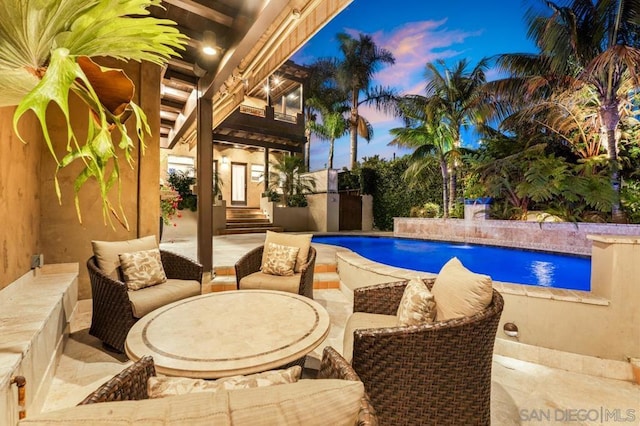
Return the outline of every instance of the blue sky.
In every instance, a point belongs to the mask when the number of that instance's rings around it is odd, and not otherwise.
[[[354,0],[346,9],[329,23],[292,57],[293,61],[300,64],[308,64],[321,57],[340,57],[336,33],[345,32],[357,37],[358,32],[371,35],[378,46],[386,48],[395,55],[396,64],[385,68],[376,74],[374,84],[394,87],[402,93],[423,93],[425,63],[442,59],[451,65],[467,57],[472,68],[483,57],[502,53],[523,52],[536,52],[535,46],[526,38],[526,24],[524,18],[528,3],[518,0],[490,0],[486,1],[460,0],[429,1],[423,0],[396,1],[382,0]],[[361,108],[360,113],[372,123],[375,137],[368,143],[359,137],[358,160],[378,154],[385,158],[392,158],[394,153],[399,156],[408,153],[386,145],[390,142],[389,129],[401,126],[399,121],[373,110]],[[328,143],[313,138],[311,144],[310,170],[323,169],[327,161]],[[349,141],[347,136],[335,142],[334,168],[340,169],[349,163]],[[472,133],[465,133],[463,144],[473,146],[476,142]],[[487,79],[494,79],[498,75],[492,70],[488,70]]]

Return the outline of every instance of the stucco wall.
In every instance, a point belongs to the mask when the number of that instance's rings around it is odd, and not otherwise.
[[[35,116],[28,114],[19,122],[20,135],[29,142],[25,144],[14,134],[12,123],[15,107],[2,107],[0,111],[0,247],[1,254],[0,269],[0,289],[5,287],[30,270],[31,255],[39,253],[40,237],[40,215],[41,201],[39,195],[40,157],[43,141]]]
[[[122,67],[136,86],[134,101],[144,109],[152,132],[152,136],[147,136],[144,156],[140,156],[140,146],[137,142],[133,153],[134,167],[129,167],[124,159],[120,158],[120,173],[122,184],[121,200],[129,226],[129,231],[115,221],[113,229],[110,225],[105,225],[102,213],[102,206],[97,185],[92,179],[80,190],[80,206],[82,214],[82,224],[76,217],[73,188],[74,180],[82,168],[82,164],[78,163],[64,169],[58,174],[62,195],[62,205],[58,204],[53,184],[53,178],[56,164],[43,147],[42,156],[42,179],[40,191],[42,202],[48,208],[42,209],[41,220],[42,251],[45,256],[45,263],[80,262],[79,289],[79,299],[91,298],[90,286],[85,265],[88,258],[92,255],[91,240],[125,240],[147,235],[159,235],[159,146],[160,68],[151,64],[139,64],[135,62],[124,64],[113,61],[102,61],[105,66]],[[60,112],[53,110],[49,117],[58,155],[62,156],[65,152],[66,130],[59,118]],[[73,124],[78,136],[82,137],[86,129],[88,113],[81,102],[76,100],[72,107]],[[113,201],[117,200],[117,188],[111,191]],[[135,131],[130,131],[129,135],[136,141]]]

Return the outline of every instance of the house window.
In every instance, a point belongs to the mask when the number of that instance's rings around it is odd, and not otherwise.
[[[251,181],[254,182],[262,182],[264,179],[264,165],[256,164],[252,164],[251,167]]]
[[[169,155],[168,160],[167,169],[168,173],[176,172],[178,171],[187,173],[187,176],[191,177],[195,177],[195,161],[194,157]]]

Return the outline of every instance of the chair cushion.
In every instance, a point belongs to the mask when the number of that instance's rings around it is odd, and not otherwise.
[[[485,309],[490,303],[492,299],[492,281],[490,276],[474,273],[465,268],[455,256],[444,265],[437,276],[431,291],[436,301],[436,320],[440,321],[473,315]]]
[[[266,231],[265,249],[269,243],[274,243],[286,246],[294,247],[298,247],[299,249],[294,270],[296,273],[300,271],[303,265],[307,263],[309,249],[311,245],[311,240],[314,234],[291,234],[279,233],[271,231]],[[266,256],[266,250],[264,250],[261,264],[264,264]]]
[[[92,244],[93,252],[96,257],[98,266],[105,274],[116,280],[121,279],[118,275],[118,269],[120,265],[119,254],[124,253],[128,253],[159,248],[155,236],[153,235],[140,238],[123,241],[99,241],[95,240],[91,242]]]
[[[129,253],[123,253],[119,254],[119,258],[124,280],[129,290],[137,290],[154,285],[164,283],[167,279],[164,270],[159,249],[146,250]]]
[[[299,248],[297,247],[286,246],[274,243],[268,243],[265,247],[265,254],[263,257],[264,260],[261,267],[262,272],[273,275],[284,276],[290,276],[294,274],[294,268]]]
[[[409,326],[430,323],[434,321],[436,314],[436,304],[433,296],[423,281],[419,278],[413,278],[406,286],[397,311],[397,326]]]
[[[343,341],[343,357],[349,362],[351,362],[353,355],[354,333],[355,329],[386,328],[397,327],[397,316],[393,315],[385,315],[360,312],[354,312],[349,318],[345,326]]]
[[[148,394],[149,398],[159,398],[190,393],[203,392],[215,392],[219,390],[241,389],[259,387],[263,387],[297,382],[300,378],[302,370],[301,366],[294,366],[287,369],[279,370],[274,370],[248,375],[241,375],[223,378],[216,380],[195,379],[183,377],[160,377],[154,376],[150,377],[147,383]]]
[[[242,389],[195,393],[164,398],[135,401],[116,401],[78,406],[30,416],[20,421],[19,425],[43,426],[164,425],[186,425],[193,426],[228,425],[243,426],[266,425],[303,425],[308,426],[345,425],[354,426],[358,417],[361,400],[364,395],[364,386],[362,382],[330,379],[302,380],[296,383],[263,388]]]
[[[172,279],[168,279],[164,283],[134,291],[127,291],[132,307],[134,318],[140,318],[152,311],[167,304],[189,297],[195,296],[201,294],[201,287],[199,281]]]
[[[244,277],[240,280],[239,287],[241,289],[259,289],[283,291],[293,293],[298,293],[300,286],[301,274],[299,273],[289,276],[279,276],[267,274],[259,271],[248,275]]]
[[[301,380],[296,383],[264,388],[242,389],[228,391],[232,423],[234,425],[290,425],[323,426],[355,425],[358,417],[361,399],[364,395],[364,387],[363,382],[331,379]]]
[[[63,426],[150,425],[187,425],[192,426],[231,425],[229,409],[229,394],[225,392],[212,393],[208,392],[176,396],[160,399],[149,399],[137,401],[117,401],[83,405],[29,416],[19,422],[20,425],[43,426]]]

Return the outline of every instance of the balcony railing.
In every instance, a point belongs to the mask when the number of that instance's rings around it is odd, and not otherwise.
[[[260,117],[264,117],[266,116],[265,109],[263,108],[259,108],[246,105],[240,105],[240,113],[247,114]]]
[[[274,112],[274,119],[276,120],[283,121],[291,123],[297,123],[297,116],[278,112]]]

